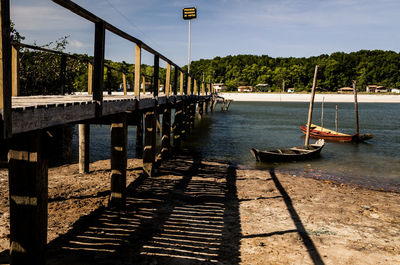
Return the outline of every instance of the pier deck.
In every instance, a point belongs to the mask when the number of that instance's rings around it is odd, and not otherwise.
[[[81,93],[76,95],[61,96],[57,95],[53,96],[34,96],[12,97],[12,133],[15,134],[56,126],[69,123],[75,123],[96,118],[96,101],[92,99],[92,95],[85,94]],[[120,95],[119,94],[111,95],[104,94],[102,105],[102,116],[112,115],[128,111],[143,110],[158,106],[162,106],[168,103],[172,103],[184,99],[209,99],[211,96],[192,96],[179,95],[167,97],[165,94],[160,94],[157,98],[150,94],[141,94],[140,97],[136,97],[132,94]]]

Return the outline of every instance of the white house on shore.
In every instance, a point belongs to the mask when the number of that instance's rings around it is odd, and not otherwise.
[[[226,88],[225,84],[223,83],[215,83],[214,82],[213,87],[217,93],[222,91],[223,90],[227,89]]]
[[[367,85],[366,88],[366,92],[369,93],[387,93],[388,91],[388,89],[387,88],[383,86],[373,85]]]
[[[391,93],[400,93],[400,88],[392,88],[391,91]]]

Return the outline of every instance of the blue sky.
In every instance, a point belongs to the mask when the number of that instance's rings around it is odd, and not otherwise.
[[[182,19],[182,8],[196,6],[198,10],[198,19],[192,21],[192,60],[239,54],[264,54],[274,57],[308,57],[340,51],[349,52],[364,49],[400,50],[400,36],[398,32],[400,25],[400,0],[241,0],[204,0],[200,1],[168,0],[75,0],[76,3],[117,27],[140,39],[175,62],[182,66],[187,63],[187,49],[188,23]],[[69,35],[68,52],[93,54],[94,25],[49,0],[11,0],[11,17],[20,33],[26,37],[25,42],[31,44],[35,41],[39,46],[64,36]],[[134,62],[134,45],[107,32],[106,37],[106,58],[118,61]],[[152,56],[145,53],[143,63],[152,63]]]

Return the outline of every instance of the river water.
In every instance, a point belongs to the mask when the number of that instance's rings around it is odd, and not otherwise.
[[[217,108],[215,112],[196,122],[196,128],[185,142],[184,146],[198,151],[206,158],[228,160],[247,168],[267,169],[273,167],[292,174],[320,178],[345,183],[354,183],[373,188],[400,191],[400,104],[391,104],[363,103],[359,104],[360,133],[374,134],[374,138],[364,143],[347,143],[327,142],[319,158],[301,162],[277,163],[272,164],[255,162],[249,151],[253,147],[263,150],[296,146],[304,144],[304,137],[299,126],[306,123],[309,103],[293,102],[233,102],[228,112],[222,112]],[[340,132],[349,133],[354,133],[355,128],[354,105],[350,103],[324,103],[324,127],[335,129],[335,109],[337,104],[339,110],[338,127]],[[109,126],[92,126],[91,135],[91,160],[109,159]],[[128,156],[135,157],[135,132],[134,127],[128,133],[129,137]],[[313,123],[320,124],[321,119],[321,103],[316,103],[313,115]],[[76,136],[73,142],[77,150]]]

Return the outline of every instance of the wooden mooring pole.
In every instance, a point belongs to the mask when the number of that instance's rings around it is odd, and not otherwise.
[[[14,135],[11,141],[11,146],[8,154],[9,170],[9,187],[10,209],[10,264],[14,265],[37,264],[45,264],[45,256],[47,240],[47,214],[48,210],[47,205],[48,197],[48,168],[47,161],[44,155],[43,145],[44,137],[42,131],[36,131],[19,135]]]
[[[354,98],[355,115],[356,129],[356,134],[359,135],[359,124],[358,107],[357,93],[356,84],[356,80],[353,80],[353,84]]]
[[[318,69],[318,65],[316,65],[314,74],[312,90],[311,96],[309,109],[307,126],[307,130],[305,142],[305,146],[308,146],[309,144],[310,132],[310,128],[312,119],[312,115],[314,102],[316,85]]]
[[[126,200],[126,179],[127,157],[127,113],[122,113],[114,116],[111,125],[111,192],[109,204],[111,207],[124,208]]]
[[[90,161],[90,124],[79,124],[79,173],[89,173],[90,167],[89,169]]]

